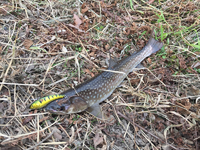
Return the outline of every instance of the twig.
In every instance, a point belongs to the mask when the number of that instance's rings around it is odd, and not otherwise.
[[[27,149],[28,150],[30,150],[36,147],[41,144],[45,141],[51,136],[53,135],[54,131],[54,129],[49,135],[40,142],[37,144]]]
[[[162,142],[165,143],[165,142],[158,137],[153,134],[142,127],[135,123],[130,120],[129,118],[122,114],[118,111],[117,114],[118,114],[125,119],[133,124],[135,125],[133,126],[136,126],[148,133]]]
[[[9,138],[0,143],[3,145],[13,142],[14,140],[18,140],[22,138],[23,139],[28,138],[28,136],[33,134],[37,134],[38,131],[34,131],[32,132],[31,132],[24,134],[13,136],[9,136],[5,134],[1,134],[0,132],[0,136],[2,136],[7,138]],[[58,122],[58,120],[55,121],[55,122],[48,126],[40,130],[40,132],[41,132],[47,129],[52,126]]]
[[[0,82],[1,85],[5,85],[3,84],[10,85],[15,85],[28,86],[40,86],[36,84],[26,84],[16,83],[12,83]]]
[[[163,143],[165,143],[165,141],[160,138],[156,136],[152,133],[148,131],[142,127],[135,123],[130,120],[129,118],[122,114],[118,111],[117,114],[119,115],[128,121],[135,126],[136,126],[141,129],[147,133],[149,133],[149,134]],[[170,144],[168,144],[169,146],[175,149],[179,149]]]
[[[18,31],[18,32],[17,32],[14,44],[12,48],[12,57],[8,67],[4,75],[4,77],[2,81],[2,83],[4,83],[6,79],[8,73],[11,67],[13,60],[13,59],[15,56],[15,47],[17,38],[19,30]],[[16,28],[16,22],[15,22],[13,31],[12,35],[13,37],[15,26]],[[3,84],[1,84],[0,87],[0,92],[3,86]],[[10,36],[8,44],[10,42],[12,38]]]

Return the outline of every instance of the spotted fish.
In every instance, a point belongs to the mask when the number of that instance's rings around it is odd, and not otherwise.
[[[104,71],[98,75],[72,89],[70,89],[62,93],[61,94],[61,95],[65,95],[65,97],[51,102],[51,103],[47,105],[45,109],[50,112],[52,113],[61,114],[68,114],[81,112],[86,110],[87,111],[95,116],[99,118],[102,118],[102,113],[99,104],[100,103],[110,96],[116,88],[117,88],[127,75],[128,73],[132,72],[134,68],[135,68],[147,57],[156,52],[160,49],[162,48],[163,44],[157,41],[153,38],[151,38],[146,45],[142,50],[136,53],[135,53],[128,57],[117,62],[116,62],[112,59],[111,58],[109,66],[107,70],[108,71]]]

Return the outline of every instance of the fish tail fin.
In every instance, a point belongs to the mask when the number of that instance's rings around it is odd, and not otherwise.
[[[148,55],[150,55],[156,52],[162,48],[163,45],[164,44],[156,40],[155,40],[152,36],[148,42],[145,47],[149,48],[149,46],[151,51],[150,54]]]

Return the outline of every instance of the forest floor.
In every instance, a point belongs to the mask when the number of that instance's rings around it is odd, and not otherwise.
[[[61,149],[65,150],[74,149],[122,150],[126,149],[133,150],[140,150],[161,149],[165,150],[176,149],[200,149],[200,40],[200,4],[198,0],[185,0],[179,1],[159,0],[110,0],[106,1],[84,0],[11,0],[0,1],[0,149],[4,150],[29,149]],[[107,120],[100,120],[86,112],[67,115],[53,115],[43,110],[29,110],[28,106],[35,100],[50,95],[58,94],[97,75],[103,69],[107,68],[107,61],[110,55],[119,59],[129,56],[135,51],[141,50],[145,45],[150,37],[152,30],[154,30],[154,38],[164,43],[161,50],[144,60],[141,64],[146,68],[130,73],[127,77],[108,99],[101,103],[102,110],[108,116]]]

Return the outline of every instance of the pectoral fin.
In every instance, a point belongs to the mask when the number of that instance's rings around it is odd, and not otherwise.
[[[99,103],[95,104],[90,107],[86,109],[86,111],[98,118],[102,119],[102,112],[99,104],[97,104]]]

